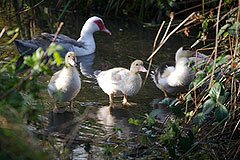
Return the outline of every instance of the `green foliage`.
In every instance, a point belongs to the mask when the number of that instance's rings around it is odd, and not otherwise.
[[[128,122],[130,122],[128,123],[134,125],[138,126],[139,124],[139,120],[137,119],[129,118]]]
[[[24,63],[32,68],[25,71],[19,75],[15,70],[15,59],[5,64],[0,66],[0,125],[1,123],[0,132],[0,139],[1,143],[0,150],[0,159],[4,158],[9,159],[50,159],[49,153],[45,152],[38,147],[40,146],[33,144],[38,142],[34,138],[26,129],[25,123],[32,121],[36,123],[38,120],[38,115],[41,114],[45,106],[44,106],[39,94],[39,93],[47,87],[40,84],[38,79],[40,74],[51,74],[50,66],[57,64],[58,65],[62,64],[62,60],[60,59],[59,54],[55,51],[60,49],[60,47],[53,44],[49,47],[47,51],[45,52],[39,49],[31,56],[26,57]],[[8,34],[15,34],[15,30],[12,32],[8,32]],[[48,55],[50,58],[46,59],[44,58]]]
[[[167,147],[169,155],[174,158],[178,157],[177,156],[176,151],[184,153],[190,149],[193,144],[194,136],[192,132],[193,131],[188,131],[188,133],[186,134],[181,134],[183,133],[180,128],[180,124],[178,120],[169,122],[168,123],[164,130],[164,135],[163,133],[160,137],[161,142]]]
[[[149,114],[151,115],[145,114],[146,118],[146,124],[147,126],[151,126],[155,124],[155,118],[154,117],[159,114],[159,110],[154,110]]]

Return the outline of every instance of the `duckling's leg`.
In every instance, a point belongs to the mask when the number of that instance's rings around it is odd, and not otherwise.
[[[55,101],[53,111],[54,113],[58,113],[58,109]]]
[[[73,106],[73,101],[70,101],[70,112],[72,110]]]
[[[168,96],[166,91],[164,89],[163,92],[166,99]]]
[[[122,104],[125,106],[130,106],[130,103],[128,103],[127,96],[125,94],[123,100]]]
[[[57,101],[56,103],[55,101],[54,106],[53,112],[56,113],[61,113],[65,112],[65,109],[64,109],[60,107],[61,108],[57,107]]]
[[[113,94],[109,94],[109,103],[111,107],[113,104]]]

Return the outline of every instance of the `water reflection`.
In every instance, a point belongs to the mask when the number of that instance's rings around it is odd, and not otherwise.
[[[136,133],[138,128],[130,124],[129,123],[128,121],[131,116],[130,112],[125,108],[123,108],[122,104],[114,104],[114,107],[104,106],[98,109],[97,114],[98,123],[103,124],[104,128],[105,127],[109,134],[112,134],[114,131],[114,129],[120,129],[121,131],[118,135],[122,137],[123,135],[126,139],[127,138],[131,137],[132,133],[133,135],[135,131]]]
[[[48,121],[49,123],[47,128],[49,132],[56,132],[68,135],[71,132],[72,128],[76,127],[76,122],[74,122],[74,116],[73,112],[70,112],[66,111],[63,113],[55,113],[51,111],[48,115]]]
[[[166,106],[160,103],[162,100],[163,99],[159,99],[160,98],[156,99],[153,99],[152,103],[151,101],[151,107],[152,105],[153,109],[158,110],[158,114],[155,118],[161,123],[163,123],[168,119],[171,114],[171,110]]]

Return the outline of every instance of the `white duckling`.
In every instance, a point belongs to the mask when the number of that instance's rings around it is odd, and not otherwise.
[[[76,66],[76,60],[77,62],[76,54],[73,52],[68,52],[65,57],[65,65],[61,70],[57,72],[52,76],[50,81],[48,85],[48,91],[49,95],[57,101],[63,102],[70,101],[70,108],[71,108],[73,104],[72,103],[73,99],[76,97],[80,90],[81,86],[81,80],[79,76],[79,74],[75,66]],[[56,102],[55,105],[54,111],[57,111]]]
[[[104,92],[109,95],[109,102],[111,107],[113,103],[113,97],[118,93],[122,93],[124,96],[122,104],[125,105],[130,105],[127,100],[127,96],[132,96],[137,94],[140,89],[142,85],[142,79],[139,73],[140,72],[146,72],[148,71],[144,68],[143,63],[141,60],[135,60],[131,65],[130,70],[129,70],[125,68],[117,67],[119,68],[114,68],[104,71],[100,72],[97,76],[97,80],[99,85]]]
[[[161,70],[161,68],[157,68],[151,76],[152,76],[154,82],[158,88],[164,92],[165,97],[169,96],[167,95],[169,94],[174,95],[186,89],[193,79],[194,77],[194,73],[188,65],[189,61],[192,60],[195,55],[195,53],[192,49],[192,48],[188,46],[184,46],[184,47],[179,48],[175,55],[175,67],[173,66],[165,66],[164,70]]]

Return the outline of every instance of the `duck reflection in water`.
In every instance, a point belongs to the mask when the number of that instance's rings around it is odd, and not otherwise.
[[[49,123],[47,128],[49,132],[57,132],[61,134],[67,135],[67,134],[71,133],[72,130],[77,126],[77,122],[74,120],[74,116],[73,112],[70,112],[66,111],[63,113],[54,113],[52,110],[48,115]]]
[[[104,106],[98,109],[97,114],[98,123],[103,124],[108,134],[112,134],[114,132],[113,129],[120,129],[121,131],[122,132],[118,132],[118,136],[123,139],[123,135],[126,138],[133,137],[131,136],[135,133],[137,133],[137,127],[130,124],[129,124],[128,120],[133,116],[131,114],[127,109],[123,108],[121,104],[115,104],[115,106],[114,107],[108,106]]]

